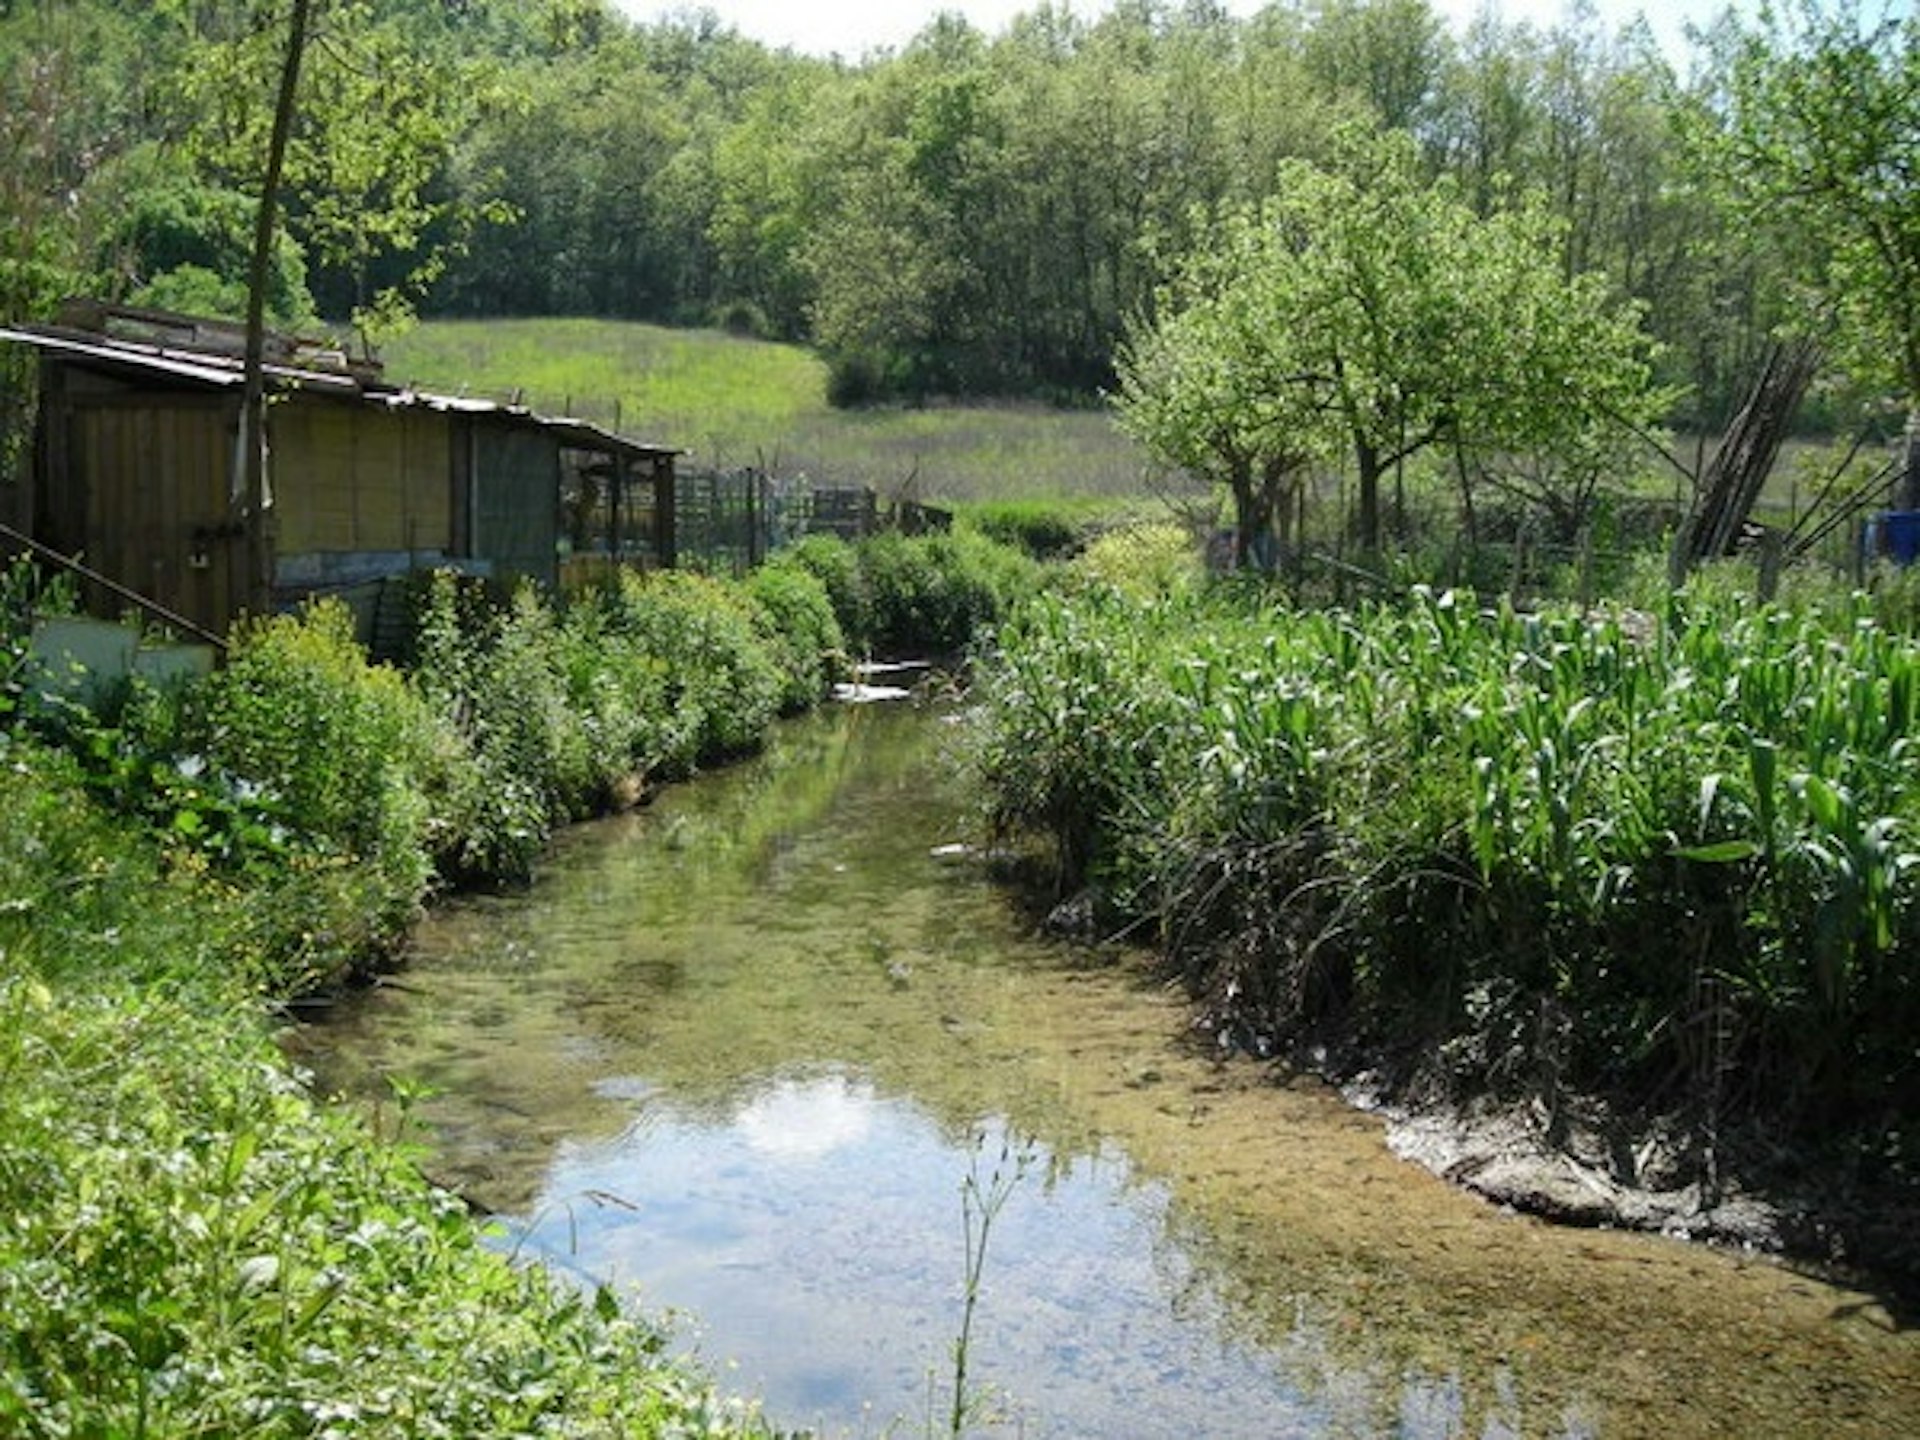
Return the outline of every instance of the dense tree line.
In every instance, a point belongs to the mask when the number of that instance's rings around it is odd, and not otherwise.
[[[1088,397],[1114,384],[1121,340],[1222,216],[1271,201],[1300,162],[1328,165],[1355,127],[1409,135],[1417,171],[1481,217],[1529,206],[1545,211],[1563,275],[1598,274],[1614,299],[1640,301],[1683,426],[1723,419],[1766,339],[1800,299],[1793,247],[1759,244],[1746,215],[1771,191],[1722,185],[1696,160],[1738,128],[1754,50],[1780,34],[1723,20],[1681,74],[1639,25],[1614,34],[1582,6],[1546,31],[1485,16],[1455,34],[1424,0],[1293,0],[1238,19],[1210,0],[1124,0],[1093,19],[1043,0],[997,35],[943,16],[899,51],[832,61],[762,47],[701,12],[641,25],[601,0],[323,0],[318,15],[272,299],[281,320],[355,315],[375,328],[399,305],[456,315],[577,313],[730,327],[821,346],[842,399],[960,392]],[[286,0],[0,0],[0,316],[36,316],[70,289],[236,314],[254,172],[270,105],[266,71]],[[1850,252],[1854,274],[1871,260],[1871,236]]]

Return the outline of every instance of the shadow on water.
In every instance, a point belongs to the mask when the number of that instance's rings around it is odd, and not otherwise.
[[[989,1400],[974,1429],[1030,1436],[1893,1434],[1920,1411],[1920,1338],[1891,1326],[1875,1302],[1762,1262],[1645,1237],[1557,1230],[1483,1206],[1387,1155],[1376,1123],[1312,1084],[1194,1052],[1178,999],[1153,990],[1126,961],[1038,941],[960,843],[976,839],[954,768],[954,716],[899,707],[854,707],[787,728],[763,759],[673,790],[646,811],[570,831],[530,894],[464,899],[426,922],[405,990],[370,991],[296,1042],[325,1085],[376,1104],[393,1076],[424,1083],[436,1174],[510,1219],[508,1244],[681,1313],[688,1340],[782,1422],[860,1436],[944,1433],[966,1262],[960,1187],[981,1155],[1004,1146],[1028,1157],[993,1230],[969,1366]]]

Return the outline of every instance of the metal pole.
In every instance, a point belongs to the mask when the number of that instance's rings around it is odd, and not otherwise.
[[[77,558],[66,556],[6,524],[0,522],[0,536],[26,547],[35,554],[60,566],[105,589],[169,625],[185,631],[224,652],[228,649],[228,641],[181,615],[80,562]]]

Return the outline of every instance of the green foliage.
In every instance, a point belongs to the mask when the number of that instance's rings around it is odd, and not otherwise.
[[[1717,83],[1687,127],[1696,164],[1710,183],[1726,187],[1744,221],[1778,247],[1791,274],[1813,302],[1801,322],[1843,350],[1853,372],[1888,376],[1911,406],[1920,406],[1920,194],[1909,162],[1920,117],[1920,19],[1886,10],[1870,15],[1854,0],[1835,5],[1789,0],[1746,26],[1732,17],[1714,33]]]
[[[1410,458],[1439,445],[1495,465],[1543,457],[1590,472],[1613,457],[1606,436],[1655,422],[1673,398],[1653,387],[1650,346],[1634,309],[1617,305],[1601,275],[1566,276],[1559,254],[1560,226],[1537,199],[1484,217],[1474,213],[1449,182],[1428,182],[1408,136],[1339,132],[1335,163],[1285,162],[1267,204],[1225,217],[1210,244],[1189,256],[1121,357],[1121,424],[1161,460],[1231,487],[1238,514],[1237,560],[1249,564],[1277,521],[1283,545],[1302,471],[1346,451],[1358,482],[1357,538],[1368,551],[1381,544],[1381,478]]]
[[[221,937],[236,930],[240,917],[217,887],[203,887],[164,859],[165,831],[156,836],[114,818],[74,756],[15,734],[0,740],[0,759],[7,767],[7,783],[0,787],[0,885],[8,899],[0,909],[0,974],[12,974],[9,965],[30,964],[46,982],[82,984],[112,976],[143,983],[173,981],[216,970],[233,959],[221,951]]]
[[[294,992],[335,980],[387,954],[416,910],[429,880],[434,765],[446,766],[452,740],[391,670],[367,665],[343,608],[327,604],[302,617],[281,617],[238,634],[228,667],[205,682],[163,692],[138,681],[87,706],[36,692],[8,703],[20,736],[35,735],[66,753],[73,783],[137,834],[169,877],[206,883],[214,894],[248,895],[256,902],[235,912],[253,978],[276,991]]]
[[[1198,587],[1204,573],[1196,541],[1184,527],[1166,522],[1126,525],[1100,535],[1075,560],[1071,569],[1076,576],[1120,591],[1141,600],[1185,594]]]
[[[772,50],[692,14],[643,25],[597,3],[483,5],[422,0],[328,0],[308,71],[289,179],[288,229],[304,247],[323,312],[382,311],[378,296],[433,286],[424,305],[444,315],[593,314],[688,324],[725,316],[828,351],[842,396],[1002,393],[1084,402],[1112,385],[1119,339],[1225,211],[1258,207],[1283,187],[1289,161],[1337,162],[1337,130],[1356,121],[1417,136],[1422,174],[1448,177],[1478,217],[1537,191],[1555,214],[1563,274],[1604,272],[1668,346],[1661,378],[1693,383],[1698,426],[1721,421],[1757,343],[1780,318],[1789,275],[1815,276],[1770,221],[1792,219],[1801,202],[1775,204],[1765,230],[1732,221],[1720,177],[1688,176],[1669,127],[1678,108],[1731,118],[1726,98],[1746,93],[1748,36],[1817,101],[1817,54],[1828,58],[1826,94],[1863,96],[1836,135],[1848,142],[1899,134],[1900,25],[1822,49],[1835,24],[1727,26],[1683,66],[1584,7],[1545,27],[1484,16],[1451,34],[1422,3],[1323,4],[1238,18],[1218,7],[1114,6],[1089,18],[1050,9],[1021,16],[998,34],[936,21],[915,44],[850,63]],[[156,146],[199,185],[244,196],[256,183],[281,19],[240,5],[63,0],[0,13],[0,316],[46,316],[61,294],[100,286],[93,243],[117,215],[116,157]],[[791,447],[793,436],[714,429],[690,406],[663,433],[735,446],[734,460]],[[1849,222],[1815,236],[1871,294],[1872,260]],[[197,260],[152,295],[199,304],[220,269]],[[1848,319],[1876,325],[1897,307],[1856,299]],[[863,480],[895,483],[913,459],[900,464]],[[564,384],[556,396],[615,392]],[[830,371],[815,359],[823,403]]]
[[[1419,1034],[1478,1085],[1590,1085],[1645,1106],[1693,1105],[1875,1135],[1920,1098],[1909,1037],[1920,1018],[1920,901],[1912,836],[1920,799],[1904,760],[1920,717],[1920,645],[1873,622],[1865,598],[1797,613],[1684,594],[1658,620],[1481,611],[1452,593],[1351,613],[1286,610],[1255,590],[1141,604],[1098,590],[1035,604],[1005,626],[985,680],[981,762],[1001,823],[1052,837],[1068,884],[1091,877],[1126,911],[1151,918],[1201,990],[1256,1033],[1295,1032],[1330,1018],[1400,1042]]]
[[[875,652],[899,656],[949,656],[961,654],[977,635],[1038,587],[1038,564],[1024,554],[979,535],[965,533],[908,537],[889,532],[862,541],[856,550],[871,611],[870,629],[862,637]]]
[[[805,709],[817,703],[846,662],[846,640],[825,584],[811,569],[778,555],[745,578],[743,589],[755,610],[755,626],[782,674],[781,709],[788,713]]]
[[[454,149],[489,87],[474,67],[446,50],[448,37],[431,8],[421,7],[403,20],[364,0],[334,0],[324,8],[324,29],[304,46],[296,113],[283,173],[285,223],[316,270],[316,288],[332,313],[349,315],[364,331],[392,329],[493,202],[482,184],[460,195],[446,184]],[[168,98],[172,131],[197,173],[219,189],[245,191],[260,183],[288,39],[285,23],[248,24],[218,13],[202,18],[187,62],[175,73]]]
[[[367,1133],[346,1111],[319,1109],[269,1041],[259,1001],[224,979],[207,924],[210,897],[151,883],[132,895],[110,840],[94,865],[56,876],[39,856],[94,848],[100,837],[85,807],[32,764],[2,802],[14,808],[0,851],[10,881],[38,872],[20,894],[56,883],[83,918],[124,920],[113,954],[93,945],[84,971],[63,954],[71,938],[50,915],[23,936],[11,915],[0,959],[0,1207],[13,1219],[0,1235],[0,1428],[17,1437],[214,1433],[291,1436],[362,1429],[480,1436],[536,1433],[732,1434],[756,1428],[751,1418],[666,1357],[662,1333],[627,1315],[605,1290],[592,1295],[487,1249],[463,1201],[427,1186],[408,1152]]]
[[[0,790],[0,1210],[14,1218],[0,1233],[0,1428],[10,1435],[245,1433],[299,1435],[352,1426],[480,1436],[537,1431],[720,1434],[752,1427],[746,1415],[664,1358],[663,1338],[603,1295],[588,1296],[486,1249],[464,1203],[425,1184],[410,1153],[367,1133],[345,1112],[318,1109],[271,1043],[258,987],[260,971],[258,912],[282,903],[271,886],[241,885],[163,854],[171,840],[102,807],[79,762],[15,734],[0,737],[8,781]]]
[[[874,627],[874,602],[859,550],[852,544],[833,535],[809,535],[781,552],[781,563],[805,570],[821,583],[849,651],[860,652],[870,649]]]
[[[281,899],[306,914],[288,917],[304,962],[319,976],[396,942],[425,892],[431,871],[425,842],[432,810],[420,782],[442,740],[435,720],[393,669],[370,665],[354,637],[351,613],[337,602],[321,602],[297,617],[275,617],[236,631],[227,664],[187,699],[171,738],[176,772],[193,778],[210,773],[236,797],[265,808],[286,829],[287,889]],[[205,806],[183,809],[174,827],[196,837],[210,827]],[[242,831],[233,842],[249,854],[257,851]]]
[[[964,517],[969,526],[1001,544],[1019,548],[1038,560],[1068,559],[1080,550],[1088,540],[1089,518],[1085,508],[1057,500],[1025,499],[984,502],[967,507]]]
[[[91,178],[90,203],[107,214],[96,245],[95,271],[113,278],[112,295],[134,304],[236,320],[244,320],[256,205],[248,195],[211,186],[186,169],[179,158],[155,147],[143,147]],[[277,236],[270,262],[266,313],[274,323],[295,328],[312,324],[315,309],[306,285],[306,266],[300,247],[289,236]]]
[[[555,821],[585,811],[595,788],[597,758],[583,715],[572,707],[558,662],[565,652],[552,612],[531,587],[521,587],[503,604],[495,605],[483,587],[467,585],[449,571],[427,577],[417,606],[411,684],[429,707],[462,740],[461,754],[439,772],[443,778],[432,839],[437,865],[449,878],[522,879],[529,876]]]
[[[314,1104],[267,1039],[267,1006],[390,944],[438,861],[443,873],[496,877],[525,873],[553,821],[593,805],[636,772],[680,769],[757,743],[781,698],[815,698],[838,634],[823,582],[784,560],[743,588],[697,575],[632,576],[558,615],[528,587],[504,599],[442,573],[423,582],[412,680],[365,660],[337,603],[247,626],[221,672],[178,693],[132,687],[107,716],[7,693],[0,756],[0,1211],[19,1221],[0,1229],[0,1426],[8,1435],[407,1432],[459,1435],[764,1433],[753,1416],[665,1357],[665,1337],[594,1293],[488,1250],[464,1202],[427,1185],[407,1151]],[[0,662],[9,680],[20,659],[36,578],[17,566],[0,589]]]
[[[669,745],[658,761],[668,774],[685,773],[697,764],[736,755],[756,747],[779,708],[783,688],[780,670],[755,631],[755,612],[746,599],[725,581],[686,572],[662,572],[650,575],[623,572],[616,587],[603,596],[608,631],[629,641],[664,670],[666,701],[673,718]]]
[[[815,639],[832,617],[790,586],[767,583],[775,603],[759,607],[726,582],[676,572],[643,579],[629,572],[608,590],[584,597],[561,615],[527,585],[502,604],[444,571],[427,581],[418,616],[412,684],[463,739],[471,763],[452,766],[436,835],[441,869],[454,877],[518,879],[530,874],[554,824],[632,797],[649,777],[685,774],[697,764],[757,747],[783,696],[798,697],[807,638],[784,627],[790,620]],[[776,654],[796,667],[783,673]]]

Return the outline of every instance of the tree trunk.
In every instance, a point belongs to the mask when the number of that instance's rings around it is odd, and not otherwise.
[[[1271,529],[1273,517],[1271,486],[1256,478],[1252,464],[1237,461],[1230,477],[1235,500],[1236,524],[1233,559],[1235,570],[1250,568],[1260,563],[1261,537]]]
[[[1696,494],[1676,536],[1670,559],[1670,578],[1677,587],[1696,564],[1731,553],[1770,474],[1794,415],[1821,361],[1819,342],[1803,338],[1774,344],[1696,484]]]
[[[280,183],[294,114],[300,67],[304,52],[311,0],[293,0],[287,45],[266,166],[256,218],[250,267],[241,428],[248,566],[246,590],[249,609],[257,615],[266,615],[272,607],[273,551],[269,524],[264,442],[266,401],[263,369],[266,299]]]
[[[1355,451],[1358,474],[1358,497],[1357,538],[1363,554],[1371,555],[1379,551],[1381,535],[1380,481],[1383,468],[1378,448],[1361,436],[1355,435]]]

